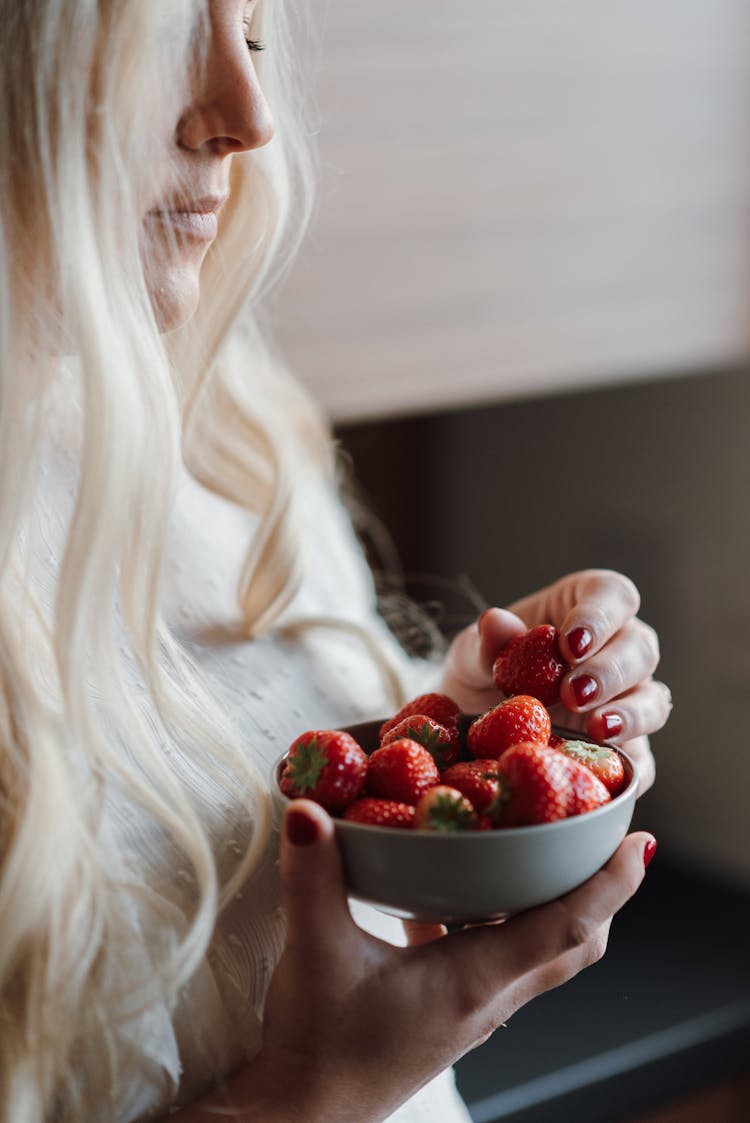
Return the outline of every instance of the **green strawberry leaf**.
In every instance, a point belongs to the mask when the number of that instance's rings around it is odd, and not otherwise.
[[[431,754],[439,771],[443,771],[446,766],[446,752],[451,747],[440,740],[440,730],[431,728],[427,723],[422,723],[419,727],[407,725],[407,736],[421,744]]]
[[[328,762],[324,751],[319,748],[317,738],[313,737],[310,741],[297,746],[294,757],[289,762],[291,774],[290,778],[296,790],[301,793],[314,790],[325,766]]]
[[[474,824],[475,817],[472,811],[463,803],[459,803],[454,796],[441,793],[434,798],[429,811],[429,820],[431,828],[440,831],[460,831],[468,829]]]

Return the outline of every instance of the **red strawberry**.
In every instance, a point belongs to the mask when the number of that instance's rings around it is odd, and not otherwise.
[[[414,806],[400,802],[368,797],[363,797],[350,804],[344,811],[343,816],[344,820],[370,825],[398,828],[410,828],[414,827],[415,810]]]
[[[430,788],[421,796],[416,806],[415,819],[415,828],[443,832],[452,832],[475,829],[477,825],[477,817],[474,807],[458,789],[441,784]]]
[[[470,726],[467,735],[467,746],[470,754],[476,758],[498,758],[508,747],[521,742],[536,742],[547,745],[551,731],[551,720],[546,707],[536,698],[525,695],[518,695],[499,704],[474,720]]]
[[[610,801],[610,793],[588,768],[558,750],[545,745],[526,743],[513,746],[504,753],[499,761],[509,793],[502,819],[503,827],[520,826],[551,822],[589,811]]]
[[[420,744],[406,737],[374,750],[368,759],[366,786],[368,794],[381,798],[415,805],[423,792],[440,781],[438,769],[429,751]]]
[[[381,746],[405,737],[420,743],[430,752],[438,768],[441,772],[460,759],[460,745],[458,728],[454,725],[450,728],[440,724],[426,715],[419,714],[404,718],[389,730],[381,740]]]
[[[625,771],[623,759],[614,749],[581,740],[564,740],[558,749],[589,768],[605,786],[612,796],[616,795],[622,789],[625,779]]]
[[[550,747],[558,748],[564,743],[565,739],[563,737],[553,733],[550,736],[548,743]]]
[[[307,731],[296,739],[290,747],[280,779],[282,793],[292,798],[303,797],[314,800],[333,813],[339,811],[359,796],[364,789],[368,759],[361,747],[350,734],[340,731]]]
[[[528,694],[536,697],[546,705],[551,706],[559,700],[559,688],[561,680],[568,668],[561,655],[557,629],[551,625],[539,625],[512,639],[503,646],[496,658],[493,667],[494,684],[506,695]]]
[[[486,817],[492,822],[498,818],[505,801],[505,793],[502,776],[497,759],[480,759],[455,763],[441,775],[441,782],[459,790],[470,802],[481,817]]]
[[[380,741],[397,724],[406,717],[414,715],[425,715],[440,724],[450,728],[457,725],[460,712],[459,706],[447,695],[433,692],[420,695],[404,705],[393,717],[384,722],[379,731]]]

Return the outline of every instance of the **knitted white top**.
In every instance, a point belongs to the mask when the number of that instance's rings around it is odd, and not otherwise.
[[[165,614],[204,673],[216,700],[231,716],[255,762],[271,782],[272,767],[297,734],[307,729],[332,727],[394,712],[383,675],[364,642],[354,635],[332,630],[311,630],[299,642],[272,636],[257,641],[227,641],[221,628],[239,621],[235,593],[241,563],[254,529],[254,518],[201,486],[184,471],[175,508],[166,588]],[[209,953],[174,1013],[160,1007],[135,1022],[127,1034],[138,1046],[141,1061],[118,1108],[120,1123],[165,1115],[175,1098],[184,1105],[212,1082],[214,1073],[229,1074],[260,1042],[260,1019],[267,986],[283,946],[284,928],[278,873],[278,823],[258,869],[219,920]],[[376,616],[372,579],[344,509],[330,484],[311,479],[305,499],[309,565],[304,583],[285,618],[331,616],[361,623],[380,632],[414,693],[428,686],[423,667],[410,663]],[[430,1084],[391,1117],[399,1123],[470,1123],[449,1071]],[[57,448],[44,485],[51,525],[45,530],[53,544],[65,524],[74,491],[72,460]],[[169,855],[159,852],[159,836],[131,811],[116,826],[116,835],[145,867],[163,867]],[[219,831],[229,857],[238,850],[239,808],[217,801],[209,785],[199,793],[213,832]],[[356,904],[352,912],[364,927],[395,943],[403,942],[401,922]],[[148,937],[142,933],[143,946],[133,945],[136,962],[148,956]],[[171,876],[186,879],[186,872],[175,867]]]

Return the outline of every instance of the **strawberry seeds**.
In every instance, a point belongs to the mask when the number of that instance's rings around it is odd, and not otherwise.
[[[378,747],[368,756],[348,732],[330,730],[305,732],[290,746],[279,781],[285,796],[311,798],[345,820],[374,826],[444,832],[488,830],[547,823],[579,815],[606,804],[624,788],[626,776],[623,758],[613,747],[554,735],[547,706],[555,702],[561,673],[554,629],[530,629],[525,643],[516,642],[495,664],[496,680],[502,679],[506,690],[516,687],[512,695],[466,724],[455,701],[440,693],[420,694],[380,726]],[[524,658],[531,672],[524,671]]]

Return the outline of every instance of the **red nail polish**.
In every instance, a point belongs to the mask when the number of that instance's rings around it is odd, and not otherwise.
[[[647,842],[644,848],[643,856],[644,868],[647,868],[653,858],[657,848],[657,844],[656,839],[652,838],[647,841]]]
[[[295,846],[304,846],[312,844],[317,840],[318,834],[317,823],[304,812],[299,810],[291,809],[287,813],[285,826],[287,839]]]
[[[577,705],[582,708],[592,701],[597,695],[599,688],[597,681],[591,676],[586,674],[582,674],[570,680],[570,684],[576,699]]]
[[[618,737],[623,732],[624,724],[622,719],[617,713],[606,713],[601,715],[601,723],[603,734],[605,740]]]
[[[566,636],[568,645],[573,654],[577,658],[581,658],[590,648],[593,642],[593,636],[589,629],[583,626],[581,626],[571,630]]]
[[[481,626],[486,617],[492,612],[492,608],[486,608],[480,615],[478,619],[478,625]]]

